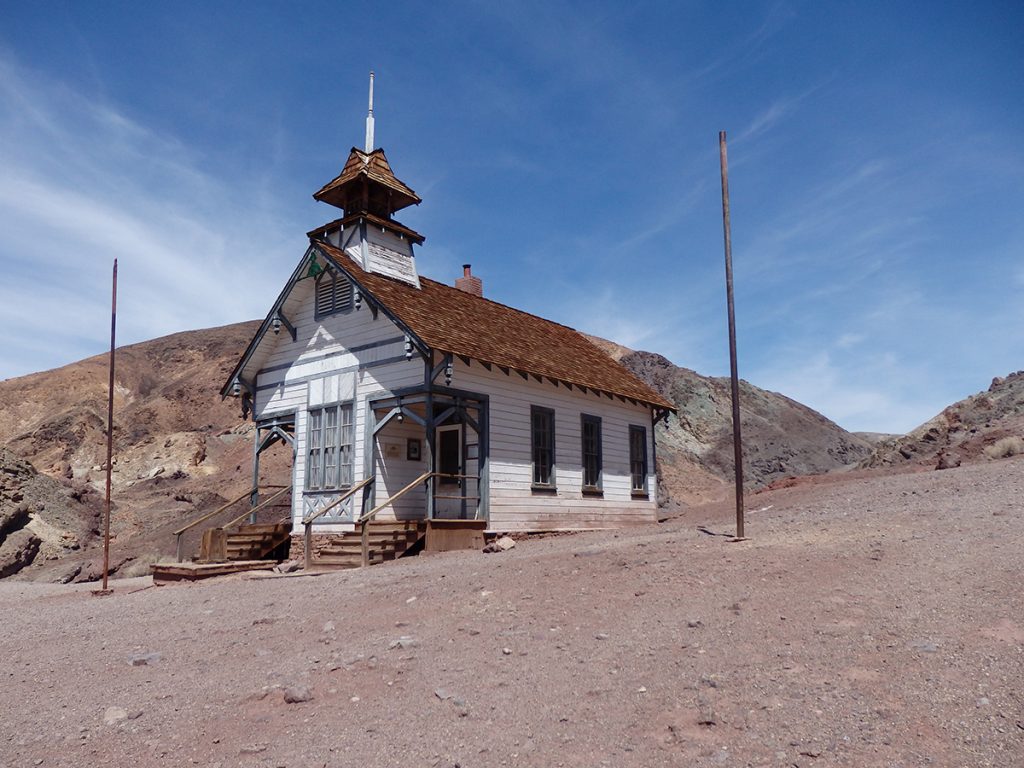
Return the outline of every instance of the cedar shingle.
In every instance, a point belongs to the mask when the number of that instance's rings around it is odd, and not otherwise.
[[[364,271],[342,251],[315,237],[312,242],[326,257],[345,270],[432,349],[620,396],[674,411],[674,406],[574,329],[422,277],[420,288],[377,274]]]

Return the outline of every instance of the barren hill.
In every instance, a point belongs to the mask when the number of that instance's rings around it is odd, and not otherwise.
[[[246,491],[251,473],[251,425],[242,422],[237,401],[222,402],[218,390],[256,329],[255,321],[217,328],[185,332],[118,349],[115,385],[113,563],[123,573],[145,570],[146,563],[171,550],[173,528]],[[0,382],[0,444],[21,460],[30,462],[71,504],[57,516],[48,504],[38,505],[31,492],[21,491],[30,519],[37,528],[50,525],[49,541],[75,541],[80,549],[44,548],[24,577],[64,578],[78,567],[80,580],[96,577],[95,520],[104,482],[107,357],[99,355],[61,368]],[[659,470],[666,504],[693,504],[726,497],[731,469],[731,422],[727,380],[708,378],[675,366],[659,356],[595,339],[603,348],[679,405],[679,415],[657,429]],[[823,472],[856,461],[868,454],[867,444],[801,404],[743,383],[743,412],[749,486],[754,489],[782,476]],[[261,461],[264,482],[286,482],[290,457],[281,454]]]
[[[998,441],[1011,442],[1024,438],[1024,371],[1018,371],[1007,376],[994,378],[988,389],[950,405],[932,419],[903,436],[892,437],[879,443],[871,455],[861,463],[866,468],[905,465],[936,465],[940,453],[945,455],[948,463],[980,461],[986,459],[986,448],[990,454]]]
[[[237,402],[221,402],[218,390],[257,327],[248,322],[218,328],[180,333],[118,349],[115,381],[113,563],[130,571],[132,560],[139,560],[138,570],[172,545],[171,528],[246,491],[251,475],[251,426],[242,422]],[[99,355],[53,370],[0,382],[0,445],[31,465],[68,495],[88,499],[54,516],[52,504],[42,504],[31,489],[18,490],[35,526],[50,526],[55,540],[66,532],[82,549],[58,551],[62,564],[38,555],[28,575],[43,569],[48,577],[59,578],[80,567],[80,578],[94,578],[97,571],[95,515],[102,504],[105,456],[105,428],[108,368],[106,355]],[[0,470],[11,479],[22,475],[10,460]],[[264,468],[269,475],[282,466],[271,459]]]
[[[728,378],[706,377],[686,368],[677,367],[660,355],[639,351],[628,351],[619,358],[623,364],[659,392],[675,403],[679,412],[657,428],[657,447],[660,478],[669,501],[690,504],[722,499],[731,487],[733,468],[733,452],[730,383]],[[815,411],[783,395],[761,389],[741,380],[741,425],[744,450],[745,484],[751,491],[788,476],[818,474],[854,464],[869,454],[872,448],[866,440],[848,432]]]

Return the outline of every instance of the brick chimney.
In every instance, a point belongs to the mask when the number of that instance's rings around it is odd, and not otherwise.
[[[481,297],[483,296],[482,285],[482,280],[478,277],[471,274],[471,264],[465,264],[463,267],[464,272],[462,277],[458,278],[455,282],[455,287],[460,290]]]

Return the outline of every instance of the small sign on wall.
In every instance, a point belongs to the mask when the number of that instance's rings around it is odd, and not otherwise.
[[[418,438],[408,438],[406,448],[406,459],[409,461],[421,461],[421,455],[422,441]]]
[[[402,456],[402,444],[400,441],[391,439],[381,441],[382,452],[385,459],[401,460]]]

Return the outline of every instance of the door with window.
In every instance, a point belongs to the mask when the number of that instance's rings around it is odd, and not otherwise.
[[[455,424],[437,427],[435,452],[436,460],[436,470],[440,475],[458,476],[463,475],[463,450],[461,425]],[[435,516],[441,518],[457,518],[461,516],[464,483],[462,478],[440,477],[435,480]]]

